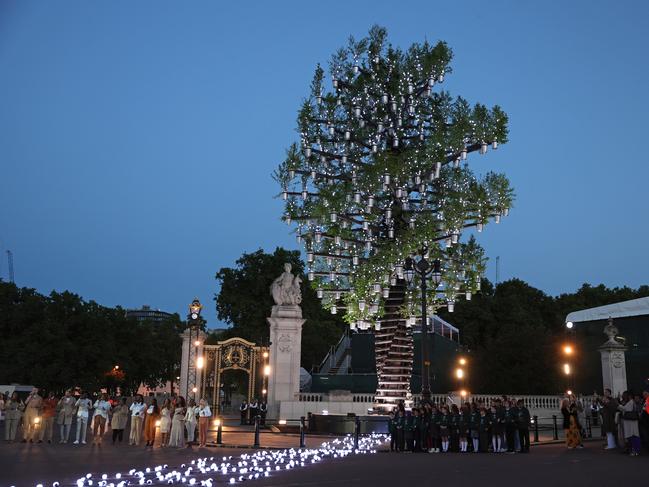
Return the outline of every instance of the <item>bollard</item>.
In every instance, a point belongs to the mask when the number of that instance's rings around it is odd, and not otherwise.
[[[554,440],[558,440],[558,433],[557,416],[555,415],[552,416],[553,420],[553,438]]]
[[[222,439],[222,424],[223,420],[220,420],[218,424],[217,431],[217,442],[216,440],[217,445],[221,445],[223,444]]]
[[[303,415],[300,419],[300,448],[304,448],[306,447],[305,442],[305,418]]]
[[[586,417],[586,430],[587,436],[588,438],[592,438],[592,432],[591,419],[590,417]]]
[[[533,416],[534,422],[534,442],[537,443],[539,442],[539,433],[538,416],[534,415],[536,416]]]
[[[255,416],[254,421],[255,428],[254,437],[254,447],[259,449],[260,445],[260,439],[259,416]]]
[[[359,417],[355,417],[355,426],[354,445],[354,449],[358,451],[359,445],[360,425],[360,419]]]

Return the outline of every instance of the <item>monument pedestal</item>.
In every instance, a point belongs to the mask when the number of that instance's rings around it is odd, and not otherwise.
[[[269,356],[270,374],[268,380],[268,414],[270,418],[278,419],[280,401],[293,401],[299,392],[300,382],[301,337],[302,326],[306,320],[302,318],[302,312],[299,305],[274,305],[270,316],[267,320],[270,326],[270,351]],[[280,418],[284,419],[295,419],[293,418]]]
[[[603,389],[607,388],[611,390],[614,397],[627,390],[627,384],[625,356],[626,347],[618,342],[613,342],[609,341],[598,348],[601,355],[601,359],[603,383]]]
[[[611,317],[609,317],[608,322],[604,329],[604,334],[608,336],[608,341],[599,347],[601,358],[603,382],[603,389],[610,389],[614,397],[627,390],[627,385],[625,356],[626,346],[616,340],[618,334],[618,330],[615,326]]]

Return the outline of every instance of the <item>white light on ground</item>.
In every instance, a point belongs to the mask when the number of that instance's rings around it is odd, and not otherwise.
[[[142,470],[130,469],[127,474],[122,473],[97,475],[97,477],[90,473],[76,481],[77,487],[125,487],[129,485],[149,485],[153,484],[186,485],[209,487],[222,482],[233,484],[270,476],[273,471],[285,471],[318,463],[326,459],[338,459],[353,455],[376,453],[376,447],[388,440],[388,434],[372,434],[359,438],[358,450],[354,448],[354,440],[351,435],[323,443],[318,448],[308,449],[293,448],[281,450],[258,450],[251,454],[246,452],[238,457],[227,456],[220,459],[213,457],[196,458],[190,461],[189,465],[183,464],[176,470],[165,465],[146,467]],[[218,479],[219,475],[226,478]]]

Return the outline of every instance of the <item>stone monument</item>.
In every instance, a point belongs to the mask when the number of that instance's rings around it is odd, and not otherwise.
[[[603,345],[599,347],[601,358],[603,382],[603,388],[612,390],[613,397],[627,390],[627,384],[625,356],[626,347],[615,339],[618,334],[618,328],[614,326],[612,318],[609,317],[608,322],[604,329],[604,334],[608,336],[608,340]]]
[[[294,401],[299,392],[300,382],[300,367],[302,326],[306,320],[302,319],[302,311],[300,305],[302,298],[300,286],[302,280],[291,273],[291,265],[287,263],[284,267],[284,271],[272,284],[270,290],[276,305],[272,306],[271,316],[267,319],[270,326],[270,353],[269,357],[270,373],[268,380],[268,399],[269,417],[278,419],[280,401]]]

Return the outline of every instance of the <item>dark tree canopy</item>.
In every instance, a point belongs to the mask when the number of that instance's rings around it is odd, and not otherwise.
[[[245,253],[237,260],[234,268],[224,267],[217,272],[216,277],[220,284],[220,292],[215,295],[217,318],[233,326],[218,336],[219,341],[234,336],[238,336],[260,344],[268,343],[269,335],[269,326],[266,320],[274,303],[269,290],[273,280],[281,274],[285,263],[290,263],[295,274],[302,276],[304,283],[304,267],[298,251],[291,251],[278,247],[272,254],[259,250],[252,253]],[[314,291],[308,285],[303,285],[302,291],[303,295],[302,303],[303,317],[307,320],[303,328],[302,337],[302,366],[309,370],[314,365],[319,365],[331,346],[339,340],[343,329],[342,319],[332,315],[322,309]]]
[[[29,288],[19,288],[13,284],[0,282],[0,335],[2,339],[0,350],[0,383],[13,383],[31,384],[50,390],[60,392],[69,387],[76,386],[92,392],[104,387],[114,388],[120,386],[127,391],[135,391],[141,383],[153,386],[175,379],[180,361],[181,341],[179,334],[181,323],[177,315],[163,323],[142,322],[126,318],[124,309],[104,307],[93,301],[85,301],[77,295],[69,292],[53,292],[48,296],[44,296]],[[111,374],[115,365],[119,366],[120,374]]]
[[[506,393],[553,394],[563,390],[564,382],[559,365],[563,362],[560,358],[560,345],[565,339],[565,317],[569,312],[641,297],[649,296],[649,286],[642,286],[637,289],[623,288],[608,288],[602,284],[595,286],[584,284],[576,293],[566,293],[554,298],[516,278],[499,284],[495,289],[490,282],[485,280],[482,291],[473,300],[461,303],[452,315],[442,310],[440,315],[460,329],[462,344],[468,349],[471,360],[469,383],[473,392],[494,393]]]

